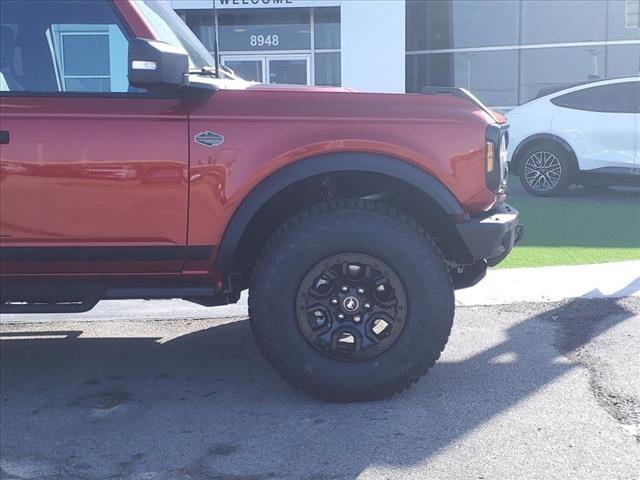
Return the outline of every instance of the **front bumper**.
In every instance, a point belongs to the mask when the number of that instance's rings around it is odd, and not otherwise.
[[[523,227],[520,223],[519,212],[513,207],[505,203],[501,203],[489,213],[484,216],[473,218],[457,224],[458,232],[474,260],[486,260],[488,266],[494,266],[501,262],[521,239],[523,235]]]

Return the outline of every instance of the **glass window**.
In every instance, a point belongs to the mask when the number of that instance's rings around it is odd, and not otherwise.
[[[607,4],[606,0],[522,0],[522,44],[529,44],[572,42],[601,41],[606,40],[606,20]]]
[[[127,77],[127,55],[128,43],[122,32],[117,25],[55,24],[46,30],[46,37],[53,56],[56,78],[61,91],[116,92],[126,92],[129,88]]]
[[[407,92],[420,92],[423,86],[453,86],[467,88],[486,104],[492,106],[512,106],[517,104],[517,50],[506,50],[502,51],[446,53],[436,53],[407,56]]]
[[[518,43],[519,0],[484,0],[479,8],[478,0],[408,0],[406,8],[406,28],[407,34],[406,45],[409,51],[507,45],[514,45]]]
[[[59,33],[62,39],[62,52],[64,52],[64,70],[66,75],[71,76],[104,76],[108,77],[110,74],[109,61],[109,34],[107,30],[102,31],[98,30],[94,33],[66,31],[59,32],[59,25],[51,27]]]
[[[315,21],[314,37],[315,49],[340,49],[341,44],[340,15],[340,11],[339,7],[332,7],[328,8],[316,8],[314,11],[314,23]]]
[[[267,11],[263,9],[255,9],[248,11],[226,11],[218,13],[220,51],[244,51],[285,50],[310,50],[310,8],[287,8],[274,11]]]
[[[608,9],[608,40],[640,40],[640,23],[639,19],[640,15],[640,0],[609,0]]]
[[[232,70],[241,78],[248,81],[263,82],[263,59],[223,59],[223,64]]]
[[[159,40],[163,41],[175,46],[181,47],[188,53],[190,66],[192,68],[212,67],[216,63],[210,54],[190,29],[180,18],[167,2],[154,0],[136,0],[136,4],[145,18],[151,25]]]
[[[112,91],[110,78],[103,78],[97,77],[93,78],[89,77],[79,77],[75,78],[71,77],[66,77],[64,81],[65,86],[64,91],[75,92],[108,92]]]
[[[268,59],[269,77],[269,83],[278,84],[301,85],[308,85],[308,76],[307,78],[308,68],[307,59],[286,59],[274,58],[272,59]]]
[[[627,82],[608,85],[596,86],[559,96],[551,100],[555,105],[572,109],[611,113],[634,113],[636,103],[640,93],[640,82]]]
[[[640,27],[640,0],[625,0],[625,28],[636,28]]]
[[[193,31],[196,36],[209,52],[213,52],[214,50],[215,33],[214,16],[213,14],[208,14],[197,11],[184,10],[179,12],[188,26]]]
[[[46,30],[45,35],[52,55],[57,83],[60,91],[126,92],[128,88],[126,56],[128,43],[121,30],[115,25],[83,24],[54,24]]]
[[[341,54],[337,52],[333,52],[321,53],[319,52],[315,54],[315,85],[334,86],[341,86]]]
[[[17,41],[19,24],[13,23],[2,23],[0,26],[0,91],[9,91],[22,89],[21,82],[24,76],[23,63],[23,51]]]
[[[127,56],[128,42],[110,5],[106,1],[57,0],[41,1],[35,9],[30,2],[19,0],[1,0],[0,5],[0,31],[2,36],[1,63],[2,89],[10,91],[55,92],[127,92],[129,88],[127,76]]]
[[[520,103],[524,103],[539,96],[541,92],[553,87],[558,87],[574,85],[578,83],[602,78],[604,74],[604,46],[585,46],[579,47],[528,49],[521,50],[520,91]]]

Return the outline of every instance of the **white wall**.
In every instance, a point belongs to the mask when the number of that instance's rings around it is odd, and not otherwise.
[[[363,91],[382,92],[405,92],[405,0],[343,0],[341,4],[342,85]]]

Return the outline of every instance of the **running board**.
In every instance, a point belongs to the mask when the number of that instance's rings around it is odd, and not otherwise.
[[[100,300],[153,299],[160,299],[179,298],[205,306],[213,306],[224,305],[237,302],[240,296],[240,291],[218,291],[215,287],[206,285],[190,285],[166,283],[142,285],[123,285],[113,286],[101,284],[90,284],[75,282],[64,284],[57,282],[50,283],[41,281],[36,283],[21,282],[17,284],[2,285],[2,299],[0,299],[0,313],[8,314],[80,313],[90,311]]]

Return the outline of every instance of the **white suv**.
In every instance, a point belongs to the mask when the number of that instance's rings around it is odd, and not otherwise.
[[[594,82],[573,87],[538,98],[513,110],[508,114],[510,139],[508,156],[510,172],[518,174],[523,185],[530,193],[540,196],[550,196],[562,194],[571,184],[582,184],[587,186],[640,185],[640,77],[631,77]]]

